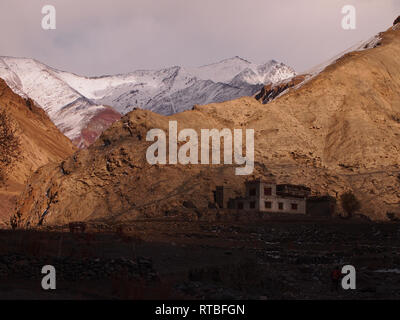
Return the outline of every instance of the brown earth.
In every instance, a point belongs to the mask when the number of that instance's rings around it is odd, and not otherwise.
[[[206,106],[196,106],[193,110],[167,117],[141,110],[133,111],[114,124],[93,145],[61,163],[52,163],[36,172],[18,203],[18,217],[20,225],[56,224],[79,220],[110,219],[114,221],[143,217],[166,216],[177,212],[197,216],[212,202],[212,191],[216,185],[227,185],[233,187],[238,193],[242,192],[245,179],[273,174],[280,183],[304,184],[312,188],[314,193],[336,196],[351,189],[361,201],[361,213],[378,220],[386,219],[387,213],[400,214],[400,59],[400,30],[396,26],[381,34],[381,45],[372,49],[348,53],[311,80],[305,82],[298,88],[289,90],[286,94],[265,105],[250,97]],[[146,141],[146,133],[153,128],[160,128],[167,132],[169,120],[178,120],[178,129],[193,128],[198,132],[204,128],[239,128],[255,130],[255,170],[253,176],[234,176],[234,166],[178,165],[149,165],[146,160],[146,149],[151,143]],[[188,210],[182,207],[185,200],[191,200],[198,210]]]
[[[0,80],[0,109],[6,109],[8,114],[17,130],[17,134],[20,139],[21,145],[21,156],[19,160],[14,162],[7,170],[8,173],[6,182],[0,185],[0,220],[7,220],[13,212],[16,197],[21,193],[29,176],[40,167],[50,162],[62,160],[74,152],[75,148],[72,144],[53,124],[42,109],[35,106],[31,100],[24,100],[13,92],[1,78]]]

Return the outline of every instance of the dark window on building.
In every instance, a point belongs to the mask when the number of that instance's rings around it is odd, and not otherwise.
[[[272,195],[272,188],[264,188],[264,195],[268,196]]]
[[[267,209],[271,209],[272,207],[272,202],[266,201],[265,204],[265,208]]]
[[[256,196],[256,189],[255,188],[251,188],[250,191],[250,196]]]
[[[239,202],[238,205],[238,209],[243,209],[244,207],[243,203],[241,202]]]
[[[284,204],[281,202],[278,203],[279,210],[283,210]]]
[[[291,206],[292,210],[298,210],[298,204],[292,203]]]
[[[253,202],[250,202],[250,209],[255,209],[256,205],[255,201],[251,201]]]

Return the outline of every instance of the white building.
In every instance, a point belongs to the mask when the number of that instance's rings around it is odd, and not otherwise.
[[[280,184],[280,185],[273,183],[260,180],[246,181],[246,193],[245,197],[236,198],[231,200],[229,208],[233,209],[251,211],[282,213],[306,214],[306,200],[310,193],[311,189],[301,185]]]

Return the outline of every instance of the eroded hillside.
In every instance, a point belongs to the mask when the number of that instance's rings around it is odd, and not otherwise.
[[[60,132],[50,120],[42,109],[35,106],[31,100],[25,100],[16,94],[0,78],[0,110],[6,110],[8,116],[12,123],[10,125],[15,126],[16,134],[20,142],[20,156],[5,168],[7,173],[6,180],[0,184],[0,220],[3,219],[7,220],[12,213],[16,198],[24,188],[27,180],[32,173],[40,167],[50,162],[59,161],[67,157],[73,153],[75,149],[71,142]]]

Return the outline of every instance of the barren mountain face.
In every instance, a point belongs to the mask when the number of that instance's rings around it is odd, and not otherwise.
[[[17,217],[21,226],[44,224],[55,224],[81,220],[108,219],[113,221],[153,216],[188,215],[196,216],[205,212],[212,199],[212,191],[216,185],[231,186],[238,194],[242,192],[245,179],[274,175],[279,183],[303,184],[309,186],[315,194],[329,194],[335,197],[351,189],[361,201],[361,213],[375,219],[385,219],[388,212],[400,214],[400,59],[400,24],[379,35],[380,41],[362,51],[354,51],[343,56],[320,73],[287,90],[285,94],[265,105],[251,97],[202,106],[168,117],[143,110],[135,110],[111,126],[89,149],[81,151],[61,163],[51,163],[34,174],[18,203]],[[158,128],[168,132],[168,123],[172,120],[178,121],[178,129],[193,128],[200,134],[200,129],[255,129],[255,169],[252,176],[235,176],[235,165],[149,165],[146,159],[146,150],[153,143],[145,141],[149,129]]]
[[[7,175],[5,181],[1,182],[0,187],[0,220],[6,219],[12,214],[12,210],[16,196],[23,190],[26,181],[32,173],[40,167],[53,161],[57,162],[72,154],[75,150],[72,144],[53,124],[42,109],[35,106],[31,100],[25,100],[13,92],[1,78],[0,80],[0,112],[5,110],[10,122],[11,126],[15,127],[16,135],[20,142],[20,156],[9,164],[4,169]]]

